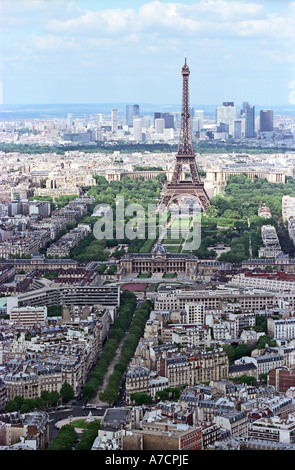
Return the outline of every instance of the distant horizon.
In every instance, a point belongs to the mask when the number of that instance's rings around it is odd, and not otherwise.
[[[0,121],[11,120],[46,119],[62,118],[66,119],[68,113],[78,116],[89,114],[110,114],[112,109],[118,109],[119,116],[125,115],[125,109],[127,104],[138,104],[140,108],[140,115],[153,115],[154,112],[161,112],[180,113],[181,109],[181,103],[175,104],[167,103],[156,104],[158,103],[143,103],[139,102],[135,103],[115,102],[112,103],[107,102],[103,103],[47,103],[9,104],[0,104]],[[260,111],[266,109],[270,109],[274,111],[274,115],[280,115],[293,116],[295,111],[290,104],[275,105],[271,106],[263,104],[261,105],[254,104],[257,117]],[[211,118],[215,116],[216,107],[222,105],[222,103],[216,104],[192,104],[190,106],[196,110],[203,110],[205,114]],[[242,109],[242,103],[235,103],[237,110]]]

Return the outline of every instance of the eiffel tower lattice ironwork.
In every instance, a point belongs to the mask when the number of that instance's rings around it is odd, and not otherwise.
[[[210,204],[210,200],[204,188],[204,184],[200,178],[197,167],[193,148],[189,97],[189,77],[190,71],[185,57],[185,63],[182,69],[183,82],[182,97],[181,120],[178,151],[176,155],[176,162],[173,173],[171,182],[167,184],[165,192],[163,196],[161,205],[167,207],[171,204],[173,200],[180,196],[192,196],[196,198],[200,204],[204,212]],[[191,180],[181,181],[181,176],[183,169],[183,165],[187,165],[189,168],[191,176]]]

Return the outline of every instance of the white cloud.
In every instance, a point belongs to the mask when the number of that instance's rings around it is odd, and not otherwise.
[[[164,35],[182,34],[199,37],[216,37],[224,35],[224,37],[257,37],[261,36],[294,37],[294,24],[295,2],[291,2],[288,13],[268,14],[263,4],[255,2],[245,2],[238,0],[201,0],[192,5],[179,2],[165,3],[157,0],[142,5],[137,11],[131,8],[123,8],[103,9],[95,11],[85,10],[82,14],[66,20],[58,19],[50,19],[45,27],[51,32],[73,34],[99,36],[109,35],[114,36],[149,33],[157,31]]]
[[[188,6],[187,9],[188,13],[191,14],[195,13],[200,19],[200,15],[205,16],[210,15],[211,19],[214,14],[214,21],[235,21],[240,20],[246,17],[253,17],[258,18],[262,16],[264,11],[264,5],[256,2],[248,2],[233,0],[201,0],[201,1],[192,6]]]
[[[94,12],[87,9],[81,16],[63,21],[58,19],[53,19],[48,21],[47,28],[52,31],[58,32],[77,33],[82,35],[85,34],[91,34],[95,33],[100,34],[100,32],[111,34],[116,34],[127,31],[132,29],[132,25],[134,22],[134,10],[130,9],[123,10],[119,8],[116,9],[104,10]]]
[[[22,51],[29,54],[36,50],[47,52],[59,51],[63,50],[80,50],[81,46],[77,42],[74,37],[64,37],[51,34],[43,36],[32,34],[23,42],[18,44],[17,47],[21,48]]]

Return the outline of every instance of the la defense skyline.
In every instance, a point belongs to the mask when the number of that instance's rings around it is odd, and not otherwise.
[[[256,107],[247,101],[243,101],[239,113],[234,101],[223,101],[221,105],[211,105],[215,107],[215,121],[221,132],[231,132],[235,138],[241,138],[243,130],[245,138],[253,138],[256,136],[255,129],[256,124],[255,119],[259,116],[260,131],[265,132],[272,132],[274,129],[274,110],[266,107],[259,110],[258,116],[256,114]],[[170,111],[154,111],[154,125],[156,129],[156,124],[163,126],[166,129],[174,129],[174,115],[178,113],[182,113],[182,111],[169,112]],[[140,105],[138,104],[126,104],[125,111],[125,123],[130,127],[134,127],[134,119],[141,118],[140,109]],[[203,110],[197,110],[197,112],[194,107],[190,107],[190,128],[193,130],[199,130],[199,124],[197,129],[193,128],[191,120],[195,118],[195,113],[201,113]],[[187,62],[187,55],[185,50],[185,65]],[[202,119],[204,116],[199,114],[198,117]],[[243,126],[241,119],[245,121]],[[162,120],[161,125],[158,121]],[[118,115],[118,107],[116,110]],[[204,105],[198,105],[201,107]]]
[[[243,134],[247,138],[252,138],[256,137],[256,128],[259,127],[260,132],[274,132],[274,110],[269,108],[258,109],[247,101],[243,101],[240,111],[233,101],[224,101],[209,112],[199,104],[198,109],[193,105],[190,109],[190,116],[192,127],[192,131],[199,131],[202,120],[207,116],[211,121],[214,117],[218,132],[224,132],[231,133],[234,138],[241,138]],[[163,126],[164,129],[175,129],[177,116],[181,116],[181,110],[175,111],[171,111],[165,110],[163,111],[153,110],[153,124],[157,132],[157,126]],[[139,120],[149,113],[149,111],[142,111],[140,104],[127,104],[125,110],[125,123],[130,127],[134,128],[141,124]],[[124,113],[123,109],[119,115],[124,121]],[[136,120],[136,125],[133,121]]]

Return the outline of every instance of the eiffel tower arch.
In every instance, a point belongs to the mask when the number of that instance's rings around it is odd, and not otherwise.
[[[181,120],[179,139],[178,151],[176,155],[176,161],[171,182],[167,184],[160,207],[166,208],[176,199],[182,196],[188,196],[197,199],[204,213],[210,204],[210,200],[204,187],[204,183],[201,181],[196,164],[195,155],[193,148],[190,111],[189,94],[189,79],[190,71],[185,57],[185,63],[182,69],[183,82],[182,95]],[[183,170],[183,166],[188,166],[192,180],[181,181],[181,175]]]

